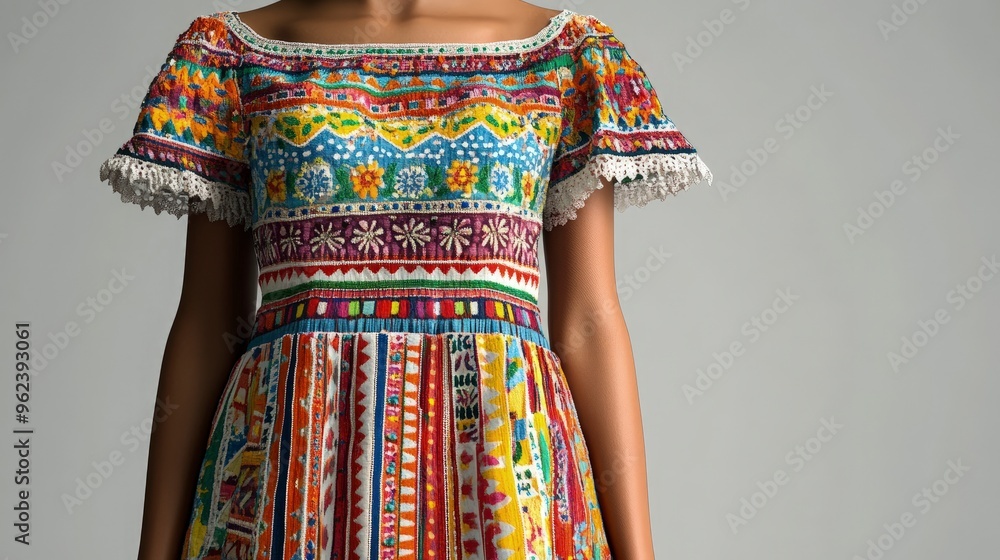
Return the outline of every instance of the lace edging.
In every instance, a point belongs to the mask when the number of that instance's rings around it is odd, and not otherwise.
[[[668,195],[676,194],[704,180],[711,184],[713,179],[711,171],[696,152],[677,154],[645,154],[634,156],[614,154],[599,154],[590,158],[585,166],[549,190],[545,203],[545,230],[549,231],[578,217],[576,211],[584,206],[586,200],[594,190],[604,187],[600,176],[608,178],[614,186],[614,203],[617,210],[622,211],[631,206],[640,207],[654,200],[665,200]],[[633,178],[629,183],[620,183],[624,178]]]
[[[126,154],[116,154],[101,164],[100,180],[109,183],[113,190],[120,195],[123,202],[138,204],[143,209],[150,205],[157,215],[164,211],[179,218],[188,213],[205,213],[212,221],[225,219],[230,226],[242,225],[249,230],[251,211],[250,196],[225,183],[211,181],[200,176],[191,171],[172,168],[135,158]]]

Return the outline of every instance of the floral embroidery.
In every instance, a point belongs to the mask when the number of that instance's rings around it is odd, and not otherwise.
[[[490,176],[494,192],[498,198],[505,199],[510,195],[513,190],[513,179],[511,170],[509,165],[495,164],[491,170]]]
[[[528,240],[528,232],[526,228],[518,222],[512,223],[510,228],[512,252],[516,258],[520,258],[531,250],[530,244]]]
[[[425,223],[416,221],[416,218],[410,217],[409,222],[401,226],[393,223],[392,230],[398,233],[394,237],[397,241],[401,241],[403,246],[409,245],[412,251],[416,251],[418,243],[421,247],[430,240],[429,229]]]
[[[442,226],[442,232],[441,245],[448,250],[454,248],[456,255],[461,255],[464,246],[470,245],[469,237],[473,232],[468,219],[454,219],[451,225]]]
[[[357,166],[352,170],[351,179],[354,190],[360,198],[377,198],[379,188],[382,186],[382,177],[385,172],[379,165],[377,161],[371,160],[368,165],[362,164]]]
[[[398,172],[396,180],[396,187],[393,192],[393,196],[400,197],[416,198],[425,194],[428,180],[428,174],[422,166],[416,165],[412,165],[403,168]]]
[[[310,240],[311,249],[313,253],[320,252],[331,255],[336,251],[342,248],[345,239],[341,234],[343,230],[334,230],[333,223],[317,224],[314,235]]]
[[[521,191],[522,189],[522,205],[526,207],[529,206],[531,200],[532,200],[535,193],[535,184],[536,178],[529,172],[522,173]]]
[[[284,201],[286,197],[285,186],[286,175],[284,170],[272,170],[268,175],[266,183],[266,191],[268,200],[272,202],[280,202]]]
[[[329,198],[333,192],[333,179],[329,164],[320,157],[303,166],[295,183],[296,195],[313,203]]]
[[[490,218],[487,223],[483,225],[483,231],[484,235],[482,241],[482,245],[491,245],[493,252],[497,251],[500,246],[506,246],[508,237],[509,227],[506,218]]]
[[[467,194],[471,194],[472,190],[479,168],[470,161],[453,160],[447,174],[447,184],[452,191],[461,191]]]
[[[355,243],[361,252],[366,253],[370,251],[377,253],[379,248],[386,243],[380,236],[384,233],[384,229],[374,220],[362,220],[358,223],[360,227],[354,230],[355,236],[350,240]]]
[[[277,244],[274,239],[274,233],[272,229],[263,230],[262,239],[260,244],[262,248],[263,256],[267,261],[272,262],[278,259],[279,257]]]
[[[290,227],[286,233],[286,227],[283,225],[280,230],[280,244],[284,253],[290,256],[294,254],[298,248],[302,244],[301,231],[298,227]]]

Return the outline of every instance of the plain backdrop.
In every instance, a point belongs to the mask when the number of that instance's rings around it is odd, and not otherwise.
[[[544,5],[592,14],[611,26],[649,76],[668,114],[699,150],[717,180],[616,217],[616,265],[641,388],[657,558],[704,560],[810,559],[814,560],[984,558],[996,556],[998,515],[998,353],[1000,277],[994,260],[1000,247],[997,116],[1000,4],[987,1],[616,0],[569,1]],[[139,535],[147,449],[142,423],[152,414],[160,359],[181,286],[185,220],[123,204],[98,177],[98,165],[128,137],[146,86],[176,38],[198,14],[260,7],[262,1],[3,2],[0,15],[7,42],[0,50],[3,189],[0,220],[0,362],[4,371],[0,426],[6,433],[0,453],[0,560],[133,559]],[[31,382],[31,546],[15,544],[14,329],[17,321],[30,321],[35,348],[49,347],[37,363]],[[65,501],[89,476],[90,495],[69,507]],[[25,19],[45,23],[22,41]],[[113,470],[99,467],[117,453]]]

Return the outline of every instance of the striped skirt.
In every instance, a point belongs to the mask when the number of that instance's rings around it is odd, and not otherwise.
[[[310,332],[286,334],[248,347],[234,366],[213,420],[184,544],[184,559],[197,560],[528,559],[610,559],[589,456],[569,387],[557,356],[543,345],[506,333]]]

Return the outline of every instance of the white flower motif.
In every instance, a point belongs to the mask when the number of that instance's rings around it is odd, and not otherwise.
[[[490,218],[486,224],[482,226],[483,237],[481,243],[483,246],[490,245],[495,253],[500,245],[506,247],[508,237],[509,227],[505,218]]]
[[[441,238],[440,245],[450,251],[453,246],[457,255],[461,255],[464,246],[468,246],[470,242],[467,236],[472,235],[472,229],[467,218],[462,218],[461,223],[457,217],[450,226],[446,225],[441,227]]]
[[[273,231],[269,228],[264,228],[262,236],[263,238],[261,242],[265,259],[270,263],[275,262],[278,258],[278,247],[274,240]]]
[[[490,178],[493,190],[499,199],[504,199],[508,197],[513,190],[513,177],[509,165],[494,165],[490,173]]]
[[[303,242],[301,238],[301,230],[297,227],[289,228],[286,232],[286,226],[282,225],[279,232],[281,249],[290,257],[291,257]]]
[[[355,236],[350,240],[357,245],[360,251],[367,252],[370,250],[377,252],[379,248],[385,244],[385,240],[380,237],[385,231],[375,220],[362,220],[358,222],[361,227],[354,230]]]
[[[426,186],[428,178],[426,171],[421,165],[413,165],[404,168],[397,172],[395,189],[393,193],[393,197],[404,197],[415,198],[420,196],[423,192]]]
[[[527,238],[528,232],[528,228],[519,223],[515,222],[511,224],[511,241],[513,256],[519,259],[523,258],[523,255],[530,250],[530,245]]]
[[[393,223],[392,230],[398,233],[394,237],[397,241],[401,241],[404,247],[409,245],[412,251],[416,251],[418,243],[422,248],[430,239],[429,230],[424,222],[416,222],[415,218],[411,217],[408,223],[403,226]]]
[[[341,235],[343,230],[338,230],[334,231],[332,222],[327,224],[322,224],[316,227],[314,235],[310,240],[311,250],[314,253],[321,249],[326,249],[326,252],[332,253],[332,252],[340,249],[343,245],[345,238]]]

